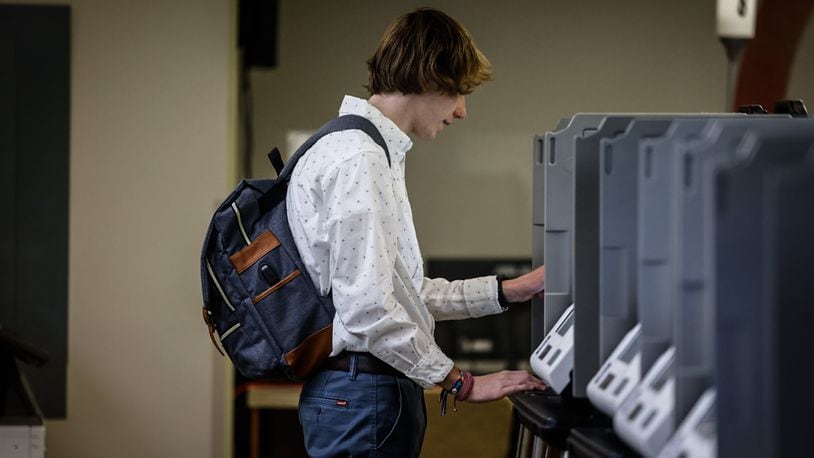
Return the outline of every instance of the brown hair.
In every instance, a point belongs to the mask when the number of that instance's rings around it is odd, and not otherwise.
[[[491,64],[476,46],[472,36],[463,26],[441,11],[430,8],[421,8],[396,19],[390,24],[373,55],[367,62],[369,72],[367,90],[372,94],[395,92],[406,94],[438,91],[450,95],[463,95],[471,93],[477,86],[491,79]]]

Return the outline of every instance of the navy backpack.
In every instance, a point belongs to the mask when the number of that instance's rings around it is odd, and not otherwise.
[[[322,137],[333,132],[355,129],[363,131],[384,149],[389,164],[389,152],[382,136],[370,121],[360,116],[346,115],[332,120],[320,129],[297,150],[285,167],[276,148],[268,155],[278,174],[277,179],[243,180],[215,212],[204,240],[201,261],[203,316],[213,343],[220,352],[216,337],[238,370],[246,377],[254,379],[286,378],[294,380],[303,379],[320,367],[332,350],[332,326],[335,310],[330,296],[321,296],[307,273],[290,232],[286,210],[286,194],[290,176],[300,157]]]

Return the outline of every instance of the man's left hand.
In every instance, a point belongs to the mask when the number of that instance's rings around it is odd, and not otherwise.
[[[541,266],[536,269],[528,273],[516,278],[503,281],[502,285],[503,289],[503,293],[507,301],[513,303],[529,301],[531,298],[545,290],[545,266]]]

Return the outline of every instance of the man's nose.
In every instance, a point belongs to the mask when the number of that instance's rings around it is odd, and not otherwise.
[[[464,119],[467,114],[466,109],[465,96],[459,95],[453,114],[455,118],[460,119]]]

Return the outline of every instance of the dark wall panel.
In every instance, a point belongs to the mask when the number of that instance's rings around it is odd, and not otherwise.
[[[0,73],[1,115],[0,142],[0,207],[3,222],[0,227],[0,268],[4,278],[0,284],[0,324],[45,350],[50,356],[50,362],[42,368],[23,367],[42,410],[49,417],[65,417],[65,371],[67,360],[68,211],[69,171],[69,127],[70,13],[67,7],[41,6],[0,6]]]
[[[5,27],[0,26],[0,216],[0,265],[0,324],[10,322],[14,317],[14,309],[11,305],[14,301],[14,267],[16,239],[16,156],[15,151],[16,135],[16,124],[15,120],[16,104],[15,98],[16,78],[14,50],[14,39]]]

